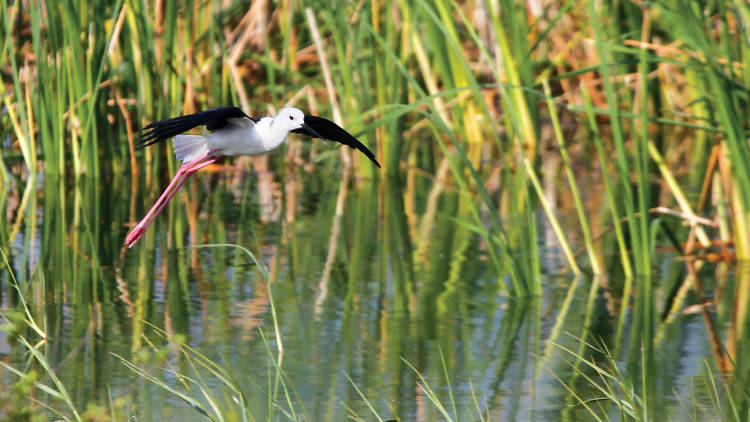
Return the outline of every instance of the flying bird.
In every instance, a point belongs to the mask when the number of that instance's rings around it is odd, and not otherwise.
[[[283,108],[275,117],[250,117],[239,108],[231,106],[225,106],[155,122],[148,125],[141,130],[141,139],[135,148],[143,148],[173,138],[174,151],[177,159],[183,163],[168,186],[147,214],[125,238],[125,247],[130,248],[140,239],[151,223],[189,176],[225,156],[248,155],[259,155],[275,149],[282,145],[290,132],[341,143],[362,152],[380,169],[380,165],[373,152],[345,130],[331,121],[318,116],[306,115],[299,109],[290,107]],[[201,135],[187,135],[181,134],[199,126],[205,126],[208,133]]]

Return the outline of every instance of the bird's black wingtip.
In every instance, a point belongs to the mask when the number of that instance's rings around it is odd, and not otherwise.
[[[366,156],[379,168],[382,168],[377,160],[374,153],[358,140],[344,129],[327,119],[318,116],[306,115],[304,119],[306,126],[291,132],[300,133],[312,137],[316,137],[320,136],[324,139],[341,143],[346,145],[361,152]]]
[[[220,129],[230,123],[230,118],[247,118],[257,123],[258,119],[253,118],[249,116],[240,108],[233,106],[223,106],[202,111],[195,113],[153,122],[147,125],[140,130],[139,141],[134,145],[137,150],[166,140],[199,126],[204,126],[207,130],[211,131]]]
[[[362,148],[356,148],[363,152],[373,163],[378,168],[380,169],[381,167],[380,163],[377,160],[373,152],[368,149],[364,145],[360,143],[360,144]]]

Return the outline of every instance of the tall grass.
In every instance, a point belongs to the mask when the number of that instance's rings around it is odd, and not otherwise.
[[[335,117],[357,132],[367,120],[365,137],[376,146],[386,165],[384,173],[413,180],[416,168],[436,175],[440,162],[446,160],[462,195],[456,198],[458,219],[476,227],[499,275],[508,275],[510,284],[501,286],[513,295],[538,294],[538,264],[535,260],[536,211],[544,195],[534,181],[546,168],[538,160],[541,94],[537,75],[552,75],[563,90],[555,93],[575,110],[588,95],[594,102],[592,111],[610,122],[604,142],[614,153],[600,164],[617,177],[610,183],[613,224],[621,234],[619,217],[624,218],[629,244],[618,234],[625,273],[646,276],[651,273],[649,224],[651,208],[672,205],[660,201],[650,176],[655,172],[654,160],[665,161],[660,175],[668,179],[675,156],[661,158],[671,143],[662,141],[667,126],[688,127],[696,122],[717,128],[734,189],[731,209],[738,257],[747,259],[747,198],[750,193],[750,173],[744,163],[750,156],[745,138],[746,92],[731,87],[742,86],[749,72],[737,59],[749,47],[741,32],[747,5],[725,1],[710,18],[678,3],[666,2],[642,8],[626,7],[629,18],[621,25],[606,25],[608,17],[618,14],[617,6],[548,8],[543,15],[528,16],[528,11],[512,2],[480,2],[475,16],[455,1],[368,3],[358,8],[319,8],[318,17],[303,16],[304,3],[281,2],[278,15],[267,5],[256,5],[243,11],[238,3],[223,7],[212,1],[193,7],[125,1],[86,9],[76,2],[31,2],[27,10],[5,4],[2,11],[5,45],[1,59],[9,68],[3,93],[7,125],[29,173],[89,175],[108,178],[141,167],[133,163],[145,157],[147,186],[154,190],[164,162],[173,170],[173,161],[160,158],[162,150],[147,151],[139,158],[126,142],[101,142],[127,132],[130,143],[141,122],[221,104],[238,102],[250,112],[264,113],[288,100],[316,111],[320,106],[311,94],[325,92]],[[562,61],[552,48],[564,32],[576,28],[565,13],[599,17],[585,20],[592,32],[597,62],[578,62],[574,56]],[[673,33],[686,47],[671,50],[651,41],[653,33]],[[693,206],[683,201],[684,186],[670,184],[671,195],[684,212],[694,213]],[[317,65],[329,65],[328,82],[308,77]],[[684,94],[680,87],[695,84],[693,93],[709,93],[702,101]],[[491,194],[484,188],[490,175],[499,179],[501,189]],[[369,178],[374,174],[354,156],[358,176]],[[311,27],[318,24],[321,39],[312,51]],[[532,45],[529,41],[549,15],[553,18]],[[594,252],[590,241],[587,267],[598,268]],[[668,69],[676,71],[669,81],[652,80]],[[677,100],[671,109],[660,107],[665,94]],[[502,220],[524,221],[509,233]],[[560,248],[570,248],[561,228],[557,230]],[[553,203],[543,213],[556,225]],[[431,144],[409,141],[422,136],[432,137]],[[258,158],[254,167],[264,169],[268,161]],[[716,38],[710,30],[715,24],[723,28]],[[697,156],[708,154],[711,146],[706,143]],[[580,263],[568,260],[568,266],[575,271]],[[563,65],[576,70],[559,74]],[[413,197],[413,183],[405,195]],[[556,60],[544,62],[545,53]],[[29,31],[20,26],[28,19]]]
[[[714,287],[724,310],[702,312],[715,346],[718,363],[743,355],[743,329],[748,319],[748,277],[730,264],[750,260],[750,147],[747,142],[750,71],[750,6],[742,0],[722,0],[705,5],[679,0],[644,3],[598,2],[543,4],[541,10],[510,0],[467,2],[451,0],[341,3],[337,8],[315,1],[178,3],[128,0],[90,5],[79,0],[33,1],[0,4],[0,203],[9,208],[7,223],[0,225],[0,248],[14,263],[19,286],[37,284],[41,273],[57,277],[43,287],[49,301],[69,301],[76,316],[72,335],[84,336],[98,309],[124,306],[133,322],[124,333],[133,352],[140,350],[155,310],[154,273],[163,273],[173,323],[184,332],[191,306],[182,300],[197,278],[178,255],[160,252],[203,243],[272,244],[268,279],[285,277],[283,264],[292,267],[290,292],[306,291],[299,275],[312,273],[323,255],[312,312],[319,315],[330,297],[344,297],[345,331],[357,332],[356,317],[376,280],[384,309],[442,320],[469,315],[466,292],[538,297],[545,292],[544,273],[599,274],[585,297],[585,318],[592,316],[599,287],[615,298],[612,358],[628,362],[628,386],[638,390],[643,419],[651,419],[658,387],[654,349],[690,300],[708,309]],[[147,208],[176,168],[167,145],[136,152],[133,147],[138,128],[152,120],[233,103],[253,114],[268,114],[287,103],[337,120],[375,150],[384,167],[380,173],[346,149],[293,138],[279,155],[231,161],[234,171],[204,177],[208,185],[189,183],[173,204],[133,252],[118,249],[126,228]],[[309,221],[319,227],[313,239],[297,239],[295,229]],[[414,335],[392,319],[383,329],[401,339]],[[451,333],[440,335],[449,362],[456,356]],[[732,322],[724,343],[714,326],[716,317]],[[65,316],[58,308],[46,316],[59,331]],[[232,272],[218,249],[214,273]],[[524,311],[520,305],[508,331],[519,333]],[[716,268],[716,287],[700,283],[711,268]],[[198,267],[199,251],[189,251],[191,268]],[[685,258],[683,263],[665,265],[664,256]],[[238,221],[236,233],[216,222]],[[475,281],[482,270],[492,275]],[[216,287],[230,293],[230,283]]]

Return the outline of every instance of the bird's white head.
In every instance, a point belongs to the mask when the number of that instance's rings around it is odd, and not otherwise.
[[[285,107],[273,118],[273,126],[276,128],[289,131],[302,128],[304,124],[304,113],[299,109],[291,107]]]

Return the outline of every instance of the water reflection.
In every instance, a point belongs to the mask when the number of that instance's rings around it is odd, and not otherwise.
[[[507,299],[477,233],[454,222],[468,213],[457,193],[438,191],[433,199],[412,197],[397,181],[361,182],[358,189],[324,182],[325,174],[307,177],[311,190],[299,197],[279,185],[271,188],[271,196],[287,198],[278,207],[298,207],[292,212],[278,213],[275,220],[258,212],[258,178],[221,172],[192,179],[133,250],[120,249],[127,223],[158,194],[158,184],[135,191],[129,180],[102,181],[83,178],[77,183],[39,177],[35,184],[20,181],[0,189],[0,204],[10,223],[0,228],[5,253],[35,317],[42,321],[48,336],[44,351],[79,409],[92,402],[108,407],[114,397],[123,399],[119,411],[142,419],[195,418],[198,413],[183,401],[128,369],[115,355],[137,363],[171,387],[185,391],[185,385],[165,364],[181,373],[197,375],[190,362],[167,345],[183,342],[233,374],[246,396],[248,409],[267,409],[277,345],[271,309],[272,293],[284,350],[281,368],[294,393],[288,400],[310,420],[344,420],[351,410],[362,416],[371,414],[357,387],[382,416],[424,421],[442,417],[422,386],[422,375],[443,404],[455,403],[457,420],[478,419],[478,411],[494,420],[590,419],[575,397],[601,396],[586,378],[596,374],[568,351],[606,365],[607,350],[594,351],[586,344],[603,344],[625,371],[637,368],[640,347],[627,335],[633,322],[628,299],[618,296],[624,281],[612,277],[601,280],[545,275],[541,298]],[[708,399],[692,389],[693,379],[716,365],[711,332],[698,314],[669,313],[663,324],[657,328],[652,371],[658,418],[683,415],[676,394]],[[719,334],[729,326],[728,355],[736,356],[742,349],[747,295],[727,293],[716,297],[716,308],[705,307]],[[237,243],[251,250],[269,270],[269,285],[258,268],[234,248],[191,249],[197,243]],[[225,385],[205,370],[197,371],[226,408],[237,407]],[[8,269],[1,269],[2,306],[6,311],[19,306]],[[23,363],[23,348],[2,335],[0,353],[8,363]],[[664,261],[665,294],[669,280],[684,277],[684,263]],[[747,284],[748,272],[744,269],[733,281],[738,287]],[[4,388],[15,380],[7,371],[1,376]],[[746,373],[744,360],[737,360],[737,377]],[[143,352],[153,347],[165,353],[160,357]],[[728,284],[722,292],[746,292]],[[617,417],[616,408],[604,412]]]

